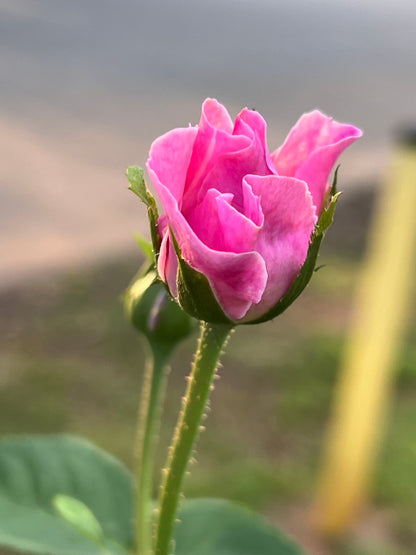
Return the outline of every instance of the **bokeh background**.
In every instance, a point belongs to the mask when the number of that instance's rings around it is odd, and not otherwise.
[[[124,318],[119,297],[141,261],[132,236],[134,231],[147,232],[145,210],[126,188],[125,166],[145,163],[150,142],[168,129],[198,122],[201,102],[209,95],[225,103],[233,117],[244,106],[257,109],[267,119],[270,149],[277,147],[301,113],[315,108],[362,128],[366,135],[341,158],[340,185],[345,192],[320,260],[327,266],[317,274],[306,294],[281,319],[261,327],[240,329],[233,337],[213,399],[208,429],[200,441],[198,460],[187,483],[188,495],[220,495],[252,505],[305,544],[311,553],[403,554],[416,552],[416,440],[416,356],[413,308],[398,368],[391,410],[374,479],[372,500],[356,527],[337,546],[324,544],[308,526],[309,509],[314,494],[334,385],[351,314],[351,300],[363,258],[372,209],[392,153],[396,128],[416,122],[416,4],[411,0],[314,0],[0,0],[0,144],[0,434],[66,431],[85,435],[131,464],[131,452],[143,359],[143,346]],[[163,461],[194,344],[195,337],[179,351],[173,363],[160,457]]]

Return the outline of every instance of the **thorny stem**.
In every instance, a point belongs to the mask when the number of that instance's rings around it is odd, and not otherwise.
[[[210,391],[223,347],[231,332],[232,326],[226,325],[211,324],[203,322],[201,326],[201,334],[186,393],[169,454],[161,488],[159,503],[159,512],[156,536],[155,555],[171,555],[174,549],[172,539],[176,514],[178,507],[184,477],[200,427],[209,396]]]

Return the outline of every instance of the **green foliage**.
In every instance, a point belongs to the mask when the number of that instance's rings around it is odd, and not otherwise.
[[[27,436],[5,439],[0,442],[0,545],[18,550],[50,555],[120,555],[132,549],[132,482],[127,472],[117,460],[86,441],[66,436]],[[186,501],[179,515],[181,523],[177,526],[175,538],[175,555],[257,555],[295,555],[301,553],[297,548],[257,515],[223,500],[205,500]]]
[[[216,499],[196,499],[186,501],[179,515],[180,522],[177,526],[175,535],[176,555],[300,555],[301,551],[296,546],[260,517],[254,513],[224,500]]]
[[[17,436],[0,441],[0,545],[20,550],[51,555],[97,555],[103,553],[120,554],[133,545],[132,528],[132,482],[126,470],[117,460],[86,441],[68,436]],[[98,542],[98,522],[103,534]],[[91,533],[93,526],[96,533]]]
[[[144,178],[144,171],[141,167],[137,166],[131,166],[126,169],[126,174],[130,184],[129,190],[133,192],[145,203],[148,208],[155,206],[155,201],[149,190],[147,189]]]
[[[148,189],[145,183],[143,169],[138,166],[129,166],[126,171],[126,175],[130,185],[129,189],[139,197],[141,201],[145,204],[147,208],[154,256],[157,258],[160,249],[161,239],[157,229],[158,213],[156,202],[154,198]]]

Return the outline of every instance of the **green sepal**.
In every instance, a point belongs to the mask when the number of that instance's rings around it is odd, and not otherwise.
[[[82,534],[91,539],[99,545],[103,543],[104,539],[103,529],[93,513],[84,503],[77,499],[66,495],[58,494],[52,499],[52,504],[56,511],[64,520],[68,522],[80,531]]]
[[[337,202],[339,198],[342,194],[342,192],[339,192],[332,196],[331,196],[328,207],[323,209],[323,210],[316,226],[314,234],[320,234],[324,235],[327,230],[332,225],[334,217]]]
[[[181,251],[172,231],[170,229],[172,241],[178,260],[178,274],[177,278],[178,298],[179,303],[183,310],[200,321],[222,324],[231,324],[233,323],[225,314],[217,300],[205,275],[193,269],[182,257]]]
[[[330,191],[330,196],[332,197],[336,195],[337,191],[338,173],[340,166],[339,164],[335,169],[333,181]]]
[[[313,232],[306,259],[299,273],[288,292],[284,295],[274,307],[261,317],[253,321],[245,322],[241,322],[244,324],[256,324],[268,321],[276,317],[285,311],[297,298],[301,294],[308,284],[315,270],[320,268],[315,265],[323,238],[333,221],[336,205],[339,198],[342,193],[339,192],[330,197],[328,206],[322,210],[322,212]],[[335,173],[334,183],[332,187],[336,189],[337,169]]]
[[[148,208],[156,205],[154,198],[151,194],[147,187],[145,183],[144,176],[144,171],[141,167],[137,166],[129,166],[126,171],[126,175],[129,181],[130,185],[129,189],[133,192],[145,203]]]
[[[145,183],[144,176],[144,170],[138,166],[131,166],[127,168],[126,173],[127,178],[130,184],[129,189],[139,197],[142,202],[147,206],[151,237],[155,259],[156,260],[160,251],[161,239],[158,231],[157,222],[159,217],[156,202],[153,196],[150,192]]]

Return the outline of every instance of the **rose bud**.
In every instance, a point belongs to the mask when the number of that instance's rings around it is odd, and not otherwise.
[[[162,352],[168,357],[177,345],[190,334],[194,327],[192,319],[170,298],[164,285],[158,280],[155,272],[151,270],[135,279],[124,294],[124,304],[127,314],[135,327],[145,335],[152,348]]]
[[[335,184],[331,187],[329,177],[339,155],[362,134],[355,126],[339,123],[316,110],[302,116],[290,132],[282,146],[270,154],[266,138],[266,122],[258,112],[244,108],[233,123],[226,109],[214,99],[208,99],[203,103],[200,124],[194,127],[173,129],[153,142],[147,163],[147,169],[165,212],[157,221],[157,232],[162,242],[156,248],[158,275],[167,285],[171,294],[188,313],[201,320],[220,323],[256,323],[274,318],[288,307],[306,286],[313,272],[322,237],[332,221],[336,201]],[[157,218],[153,209],[151,220]],[[156,234],[152,224],[152,237]]]

